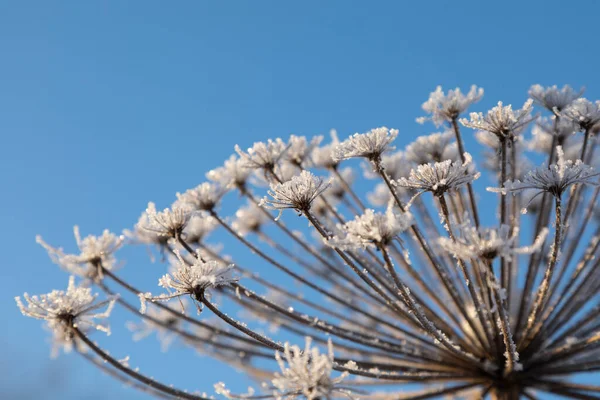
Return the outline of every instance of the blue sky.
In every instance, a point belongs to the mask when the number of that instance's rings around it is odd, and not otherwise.
[[[0,393],[11,393],[14,399],[41,398],[60,399],[145,398],[98,374],[75,355],[49,361],[49,347],[39,323],[20,317],[12,299],[23,292],[40,293],[66,286],[66,276],[57,270],[33,239],[39,232],[51,243],[74,249],[71,227],[79,223],[84,233],[99,233],[105,228],[118,232],[131,226],[150,199],[166,207],[175,193],[202,182],[205,171],[221,164],[237,143],[246,148],[257,140],[294,134],[323,134],[336,127],[342,136],[383,125],[400,128],[399,144],[433,130],[413,122],[429,93],[439,84],[447,88],[476,84],[485,88],[485,99],[473,109],[486,110],[499,100],[521,107],[530,84],[586,86],[589,99],[599,99],[597,24],[600,4],[593,1],[542,1],[489,3],[476,1],[368,2],[349,1],[259,2],[60,1],[56,2],[0,1],[0,188],[0,215],[5,227],[0,232],[3,254],[0,307],[5,323],[0,335],[3,376]],[[219,376],[220,366],[206,368],[209,359],[179,362],[177,349],[157,360],[155,342],[140,345],[135,359],[145,371],[191,389],[210,389]],[[117,333],[105,343],[116,354],[130,350],[118,346]],[[165,371],[147,366],[158,363],[173,363],[173,368]]]

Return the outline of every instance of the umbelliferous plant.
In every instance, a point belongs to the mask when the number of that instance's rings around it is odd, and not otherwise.
[[[600,223],[598,202],[600,175],[594,168],[598,161],[596,133],[600,130],[600,104],[583,99],[581,90],[533,85],[521,110],[499,103],[486,113],[464,113],[483,97],[483,90],[474,86],[466,95],[457,89],[444,93],[439,86],[422,106],[427,115],[417,121],[431,121],[441,132],[423,136],[410,143],[402,143],[398,130],[381,127],[340,140],[334,131],[329,144],[299,136],[256,143],[245,151],[238,146],[224,165],[206,173],[207,181],[176,196],[174,204],[160,212],[151,202],[133,229],[119,236],[106,231],[100,236],[81,237],[75,229],[79,254],[69,254],[37,238],[55,263],[72,275],[67,290],[16,300],[24,315],[45,320],[54,336],[55,349],[74,349],[102,370],[159,398],[203,399],[210,396],[251,399],[308,398],[424,399],[446,396],[505,399],[538,398],[550,393],[569,398],[600,399]],[[215,383],[213,395],[191,393],[162,383],[131,368],[126,360],[116,359],[91,339],[95,330],[108,331],[106,321],[113,306],[125,308],[135,320],[128,324],[137,340],[157,331],[164,351],[174,340],[230,364],[261,384],[259,390],[235,395],[223,382]],[[143,288],[120,277],[114,252],[123,246],[148,245],[159,251],[170,268],[158,281],[158,288]],[[477,165],[462,137],[473,133],[484,149],[485,158]],[[220,248],[209,240],[216,229],[229,236],[238,245]],[[487,190],[475,190],[484,175],[492,179]],[[582,383],[576,378],[586,374],[597,384]],[[92,291],[104,292],[105,300],[98,300]]]

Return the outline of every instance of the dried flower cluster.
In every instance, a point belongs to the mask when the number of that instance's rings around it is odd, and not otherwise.
[[[483,98],[483,89],[473,86],[465,96],[458,88],[445,93],[439,86],[424,104],[422,122],[431,121],[442,130],[399,145],[398,130],[381,127],[340,140],[333,130],[330,143],[295,135],[257,143],[245,151],[240,148],[220,166],[207,173],[208,180],[177,196],[172,205],[160,212],[151,202],[135,227],[120,237],[109,232],[81,239],[77,227],[75,233],[79,254],[69,254],[38,239],[54,262],[71,274],[68,290],[16,299],[22,314],[46,321],[58,347],[75,348],[102,369],[159,398],[203,399],[214,396],[238,399],[424,399],[450,396],[458,398],[535,399],[549,396],[583,399],[600,399],[600,194],[596,135],[600,128],[600,105],[581,97],[584,91],[534,85],[520,111],[500,102],[487,112],[464,113]],[[164,352],[174,341],[225,362],[259,383],[259,388],[238,395],[220,381],[211,395],[179,389],[147,376],[116,359],[90,339],[95,329],[108,330],[103,321],[115,303],[133,315],[128,325],[136,341],[156,332]],[[114,253],[121,247],[143,244],[161,252],[161,260],[171,263],[169,272],[157,280],[160,289],[143,288],[121,278]],[[470,155],[479,153],[461,127],[470,128],[487,153],[479,167]],[[213,242],[215,230],[239,244],[233,249]],[[103,291],[107,301],[97,301],[91,289]]]

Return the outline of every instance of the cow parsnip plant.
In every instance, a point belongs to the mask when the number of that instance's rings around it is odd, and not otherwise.
[[[79,254],[69,254],[38,239],[53,261],[71,275],[67,290],[16,300],[24,315],[44,320],[54,335],[55,348],[74,349],[104,371],[159,398],[330,399],[423,399],[447,396],[496,399],[541,398],[548,393],[569,398],[600,399],[600,385],[577,382],[579,374],[591,374],[591,381],[600,382],[600,263],[599,174],[596,133],[600,130],[600,103],[583,99],[581,90],[533,85],[521,110],[500,103],[486,113],[464,113],[483,97],[483,89],[473,86],[466,95],[457,89],[444,93],[439,86],[422,106],[427,115],[417,121],[431,122],[442,131],[402,144],[397,130],[380,127],[339,142],[334,132],[329,144],[299,136],[256,143],[246,151],[239,148],[222,166],[206,173],[207,181],[179,195],[171,207],[159,212],[151,202],[134,229],[118,236],[106,231],[100,236],[81,237],[75,229]],[[107,319],[113,306],[125,308],[136,321],[129,324],[136,340],[156,332],[165,350],[174,340],[232,365],[257,381],[259,389],[245,394],[233,394],[223,381],[215,384],[213,393],[184,391],[142,374],[97,345],[91,337],[95,330],[108,331]],[[157,248],[172,265],[153,290],[123,280],[116,269],[115,252],[121,247],[141,244]],[[485,158],[477,166],[462,139],[473,133],[485,149]],[[239,245],[222,250],[208,243],[207,237],[218,228]],[[497,183],[478,193],[473,183],[484,174]],[[223,215],[225,196],[239,203],[232,215]],[[308,228],[301,232],[295,229],[299,217]],[[262,263],[246,264],[249,253]],[[100,301],[91,290],[105,293]],[[361,175],[375,184],[368,186]]]

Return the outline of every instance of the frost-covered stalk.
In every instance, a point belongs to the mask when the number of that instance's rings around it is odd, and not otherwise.
[[[522,336],[522,340],[531,340],[539,332],[531,331],[537,320],[539,311],[541,307],[545,302],[555,268],[559,257],[562,231],[562,201],[560,196],[555,196],[555,231],[554,240],[552,246],[550,258],[534,302],[530,314],[529,314],[525,331],[527,335]]]
[[[163,352],[175,345],[187,347],[191,363],[196,352],[224,362],[261,386],[239,395],[222,381],[214,385],[214,395],[236,399],[364,399],[383,400],[436,398],[444,395],[493,399],[542,398],[547,392],[571,398],[596,398],[600,385],[570,383],[567,376],[582,373],[598,374],[600,367],[600,211],[597,202],[600,190],[584,191],[583,186],[599,186],[594,136],[600,129],[600,105],[581,98],[582,92],[534,85],[528,95],[550,115],[540,119],[527,137],[533,103],[528,100],[520,111],[499,103],[487,113],[472,113],[469,120],[459,117],[483,96],[483,90],[474,86],[467,92],[437,88],[423,105],[427,118],[443,130],[400,145],[399,130],[381,127],[340,140],[334,130],[328,143],[298,135],[255,143],[245,151],[236,145],[236,154],[205,175],[208,180],[176,195],[173,203],[161,211],[150,201],[135,226],[121,236],[108,232],[83,238],[75,227],[76,250],[74,254],[37,239],[56,264],[73,276],[67,290],[16,300],[25,316],[44,320],[53,334],[54,348],[75,349],[100,370],[160,399],[205,399],[213,395],[179,389],[132,369],[125,354],[116,358],[94,341],[96,330],[108,331],[107,319],[113,305],[134,320],[126,322],[134,342],[156,336]],[[141,276],[155,269],[128,263],[128,268],[140,268],[129,281],[120,273],[116,251],[139,244],[151,252],[150,262],[166,263],[157,291],[141,287]],[[465,149],[458,122],[476,130],[476,138],[488,151],[478,167]],[[487,169],[498,186],[488,190],[501,194],[475,193],[473,182]],[[532,170],[527,154],[540,153],[548,162]],[[158,377],[179,365],[159,364],[152,371]],[[532,244],[522,245],[521,232],[534,232]],[[552,207],[545,198],[554,199],[556,223],[551,225]],[[529,210],[529,216],[518,217],[520,205]],[[546,236],[553,229],[553,246]],[[92,294],[99,288],[105,299]],[[121,313],[110,322],[118,324]]]
[[[477,204],[473,187],[472,183],[468,183],[467,186],[469,197],[470,204],[473,216],[474,224],[477,228],[480,226],[479,214]],[[451,122],[454,130],[458,146],[458,151],[461,157],[461,161],[464,163],[466,160],[463,155],[466,153],[457,120],[458,117],[454,117]]]

